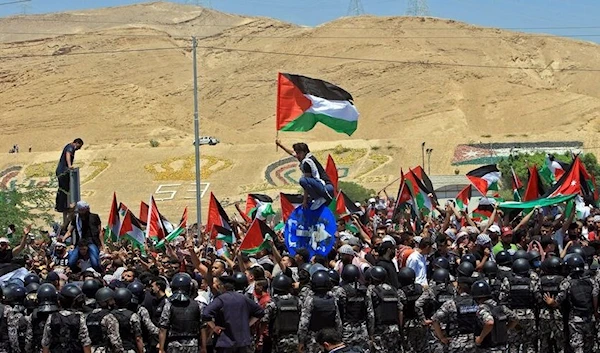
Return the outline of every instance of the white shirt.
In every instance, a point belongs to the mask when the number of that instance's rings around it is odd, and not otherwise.
[[[422,285],[427,285],[427,272],[426,257],[417,251],[415,251],[408,256],[406,263],[406,267],[413,269],[416,275],[416,278],[415,282]]]

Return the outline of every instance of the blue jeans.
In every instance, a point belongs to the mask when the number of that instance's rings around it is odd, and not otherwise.
[[[332,200],[334,192],[333,185],[329,184],[324,185],[321,181],[316,179],[303,176],[299,179],[299,183],[304,190],[306,190],[310,197],[314,200],[322,197],[326,199],[328,204]]]
[[[98,272],[102,274],[99,258],[99,250],[97,246],[92,243],[88,243],[88,252],[90,260],[91,267]],[[73,270],[77,266],[77,262],[79,259],[79,248],[76,246],[69,254],[68,259],[68,263],[69,267]]]

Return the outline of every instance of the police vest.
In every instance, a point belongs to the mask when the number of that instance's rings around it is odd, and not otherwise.
[[[497,306],[492,306],[488,304],[483,304],[490,312],[493,317],[494,321],[494,325],[491,332],[484,338],[483,342],[479,348],[488,348],[504,346],[508,343],[508,318],[503,309],[502,306],[496,305]],[[479,335],[483,329],[483,325],[480,324],[478,319],[479,326],[476,334]]]
[[[127,309],[118,309],[111,312],[119,322],[119,332],[122,342],[125,351],[137,349],[136,344],[136,338],[133,333],[130,320],[133,314],[134,313]]]
[[[512,271],[498,269],[497,278],[501,283],[504,279],[505,278],[509,278],[509,279],[513,277],[513,275]]]
[[[375,325],[395,325],[399,324],[398,295],[397,291],[392,287],[385,288],[381,285],[377,285],[374,289],[374,295],[373,302],[375,318]]]
[[[275,337],[280,337],[291,334],[297,333],[300,319],[299,300],[297,297],[291,296],[287,299],[279,297],[272,298],[276,308],[276,315],[273,324],[273,332]]]
[[[51,353],[79,353],[83,352],[83,346],[79,339],[80,321],[81,313],[71,312],[71,315],[65,316],[59,313],[52,313],[50,321],[50,329],[51,331],[49,348]]]
[[[317,295],[313,296],[313,308],[309,325],[309,330],[315,332],[320,330],[324,328],[336,328],[336,312],[335,299],[327,294],[325,295]]]
[[[468,296],[457,296],[454,300],[455,302],[457,313],[456,330],[458,334],[473,334],[476,332],[477,318],[477,312],[479,308],[477,304],[472,297]]]
[[[27,318],[22,314],[21,314],[18,319],[17,329],[19,346],[22,352],[25,352],[26,335],[27,331],[27,325],[28,327]]]
[[[169,335],[169,340],[198,338],[200,333],[201,323],[201,312],[199,303],[194,300],[190,300],[185,302],[175,301],[171,301],[171,311],[170,315],[171,330],[175,335]]]
[[[489,278],[488,281],[491,291],[493,299],[497,302],[498,302],[499,298],[502,282],[503,281],[498,278]]]
[[[103,333],[101,323],[105,316],[111,312],[107,309],[103,309],[97,312],[93,312],[88,315],[86,319],[86,324],[93,347],[106,347],[107,343],[106,337]]]
[[[591,280],[588,278],[580,278],[578,279],[571,279],[571,288],[569,298],[570,305],[573,315],[585,318],[590,318],[593,314],[593,305],[592,296],[593,286]]]
[[[166,296],[165,296],[160,299],[156,299],[159,300],[158,305],[154,308],[151,319],[154,324],[158,326],[160,318],[162,313],[166,298]]]
[[[510,293],[508,302],[511,309],[531,309],[534,304],[534,294],[531,289],[531,280],[529,277],[515,276],[510,279]]]
[[[32,345],[33,352],[39,352],[41,349],[41,342],[43,335],[45,324],[50,313],[42,313],[34,310],[31,321],[32,327],[32,332],[33,336]]]
[[[415,307],[415,303],[420,296],[423,292],[423,289],[421,285],[416,283],[402,288],[407,298],[407,301],[403,311],[405,320],[412,320],[417,318]]]
[[[554,275],[544,275],[540,277],[540,290],[542,294],[549,293],[554,299],[560,291],[560,283],[564,280],[564,276]],[[554,307],[552,307],[543,302],[543,307],[549,310],[554,310]]]
[[[141,324],[142,330],[142,338],[145,343],[149,343],[152,336],[150,332],[142,320]],[[146,311],[149,318],[149,314],[146,308],[142,305],[138,305],[136,312],[140,318],[141,320],[142,316],[141,312]]]
[[[8,329],[8,324],[4,316],[5,310],[5,305],[1,304],[0,305],[0,342],[9,342]]]
[[[346,284],[342,286],[346,294],[346,299],[344,306],[343,321],[350,323],[366,322],[367,313],[366,294],[366,288],[358,283]]]

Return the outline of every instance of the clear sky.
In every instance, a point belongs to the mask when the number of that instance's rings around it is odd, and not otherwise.
[[[546,33],[577,38],[600,43],[600,0],[428,0],[431,16],[452,19],[478,25],[503,28],[513,28],[517,30],[528,32]],[[350,0],[185,0],[179,0],[173,2],[187,3],[210,3],[211,7],[221,11],[246,15],[265,16],[299,24],[313,26],[347,15]],[[135,0],[33,0],[26,3],[4,4],[18,0],[0,0],[0,17],[24,13],[40,13],[55,12],[132,4],[145,1]],[[408,0],[361,0],[366,13],[376,15],[388,16],[403,15],[406,11]]]

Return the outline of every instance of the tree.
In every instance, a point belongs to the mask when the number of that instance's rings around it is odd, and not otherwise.
[[[362,202],[366,200],[375,195],[375,191],[371,189],[367,189],[360,185],[354,182],[343,181],[339,181],[338,186],[340,190],[343,190],[346,195],[352,200],[356,202]]]
[[[33,224],[41,227],[51,224],[54,218],[50,212],[54,206],[53,198],[55,192],[51,185],[40,185],[31,180],[22,184],[12,184],[6,189],[0,190],[0,229],[7,229],[8,225],[14,224],[17,229],[17,234],[21,233],[21,229],[28,225]],[[17,240],[13,238],[13,242]]]

